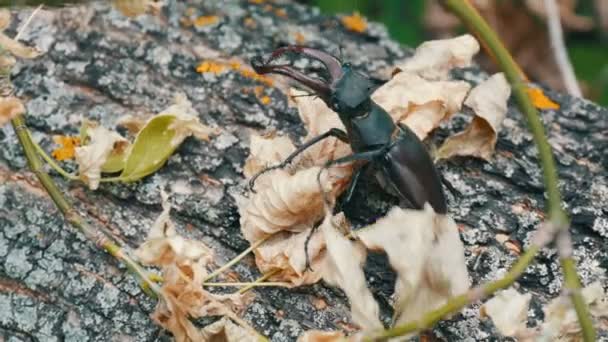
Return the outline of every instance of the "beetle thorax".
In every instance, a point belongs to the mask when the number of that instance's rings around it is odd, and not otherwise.
[[[329,106],[340,115],[340,117],[345,123],[355,117],[364,115],[369,111],[370,103],[370,95],[373,90],[373,83],[365,76],[353,70],[348,66],[343,66],[344,75],[332,85],[332,92]]]

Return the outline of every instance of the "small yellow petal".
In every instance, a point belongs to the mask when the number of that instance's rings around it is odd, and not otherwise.
[[[349,30],[354,31],[352,32],[363,33],[367,28],[367,22],[365,18],[361,16],[358,12],[354,12],[353,14],[349,16],[345,16],[341,18],[342,24]]]
[[[526,90],[535,107],[539,109],[558,109],[561,107],[556,103],[546,96],[543,91],[539,88],[534,88],[528,87]]]
[[[219,20],[218,16],[212,15],[210,16],[201,16],[197,18],[193,22],[195,26],[199,27],[204,26],[215,24]]]
[[[62,146],[52,151],[52,155],[55,159],[60,161],[74,158],[75,152],[75,148],[80,145],[80,139],[77,137],[63,136],[59,135],[53,137],[53,141],[57,144]]]

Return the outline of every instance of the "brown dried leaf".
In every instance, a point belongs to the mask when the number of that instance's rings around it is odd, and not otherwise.
[[[248,298],[238,294],[220,295],[209,293],[203,289],[203,281],[207,275],[206,266],[212,259],[211,250],[201,242],[183,238],[178,235],[170,218],[170,204],[167,196],[163,191],[162,196],[163,211],[156,220],[149,233],[147,240],[134,253],[142,263],[161,267],[163,282],[161,289],[161,298],[152,316],[157,323],[172,333],[177,341],[196,342],[204,340],[203,333],[190,322],[190,317],[195,318],[214,315],[226,315],[230,316],[242,310],[248,302]]]
[[[334,227],[331,216],[327,215],[320,228],[325,238],[326,242],[327,257],[323,266],[323,278],[328,284],[340,287],[344,291],[350,302],[352,319],[354,323],[358,325],[364,330],[382,329],[383,326],[379,319],[379,307],[367,285],[362,267],[365,261],[367,254],[364,246],[357,242],[352,242]]]
[[[271,177],[272,181],[264,188],[260,189],[250,198],[239,203],[241,230],[245,238],[252,243],[280,231],[301,232],[311,227],[323,217],[323,196],[317,178],[320,168],[315,167],[299,171],[292,175],[283,170],[274,170]],[[324,171],[321,175],[321,184],[326,191],[333,191],[328,194],[329,198],[335,197],[335,185],[344,180],[333,177]]]
[[[265,168],[271,166],[281,163],[287,156],[295,150],[295,147],[290,139],[286,136],[271,136],[267,137],[258,135],[254,133],[250,137],[250,154],[245,163],[243,169],[245,177],[249,178]],[[257,180],[260,182],[264,183],[264,175]]]
[[[455,38],[429,41],[422,43],[416,50],[413,56],[402,63],[396,66],[396,72],[407,71],[414,73],[428,80],[446,80],[451,69],[458,67],[466,67],[471,65],[472,58],[479,50],[479,42],[471,35],[467,34]]]
[[[481,308],[483,315],[489,316],[500,333],[505,336],[512,337],[527,334],[527,320],[529,304],[531,298],[531,294],[521,294],[517,291],[513,289],[508,289],[499,292],[492,298],[485,303]]]
[[[75,147],[75,159],[79,167],[79,176],[83,182],[87,184],[92,191],[98,188],[102,167],[112,152],[116,148],[123,148],[128,141],[121,136],[117,132],[110,131],[102,126],[98,126],[89,130],[88,133],[90,140],[86,146]]]
[[[575,309],[569,297],[565,296],[560,296],[551,301],[543,310],[545,315],[545,322],[542,326],[542,333],[545,340],[563,341],[581,340],[581,330]],[[600,282],[595,282],[582,289],[582,295],[597,328],[608,329],[608,295],[604,290]]]
[[[422,210],[407,210],[397,207],[393,208],[389,213],[374,224],[359,231],[356,235],[368,249],[383,250],[387,253],[392,267],[396,270],[398,278],[395,287],[396,302],[395,307],[395,323],[401,323],[418,319],[427,312],[445,304],[448,298],[465,292],[469,286],[468,275],[464,258],[464,247],[460,240],[457,227],[453,220],[447,216],[435,214],[429,204]]]
[[[227,318],[223,318],[220,320],[207,326],[201,331],[204,341],[231,342],[238,342],[242,341],[247,342],[252,342],[259,341],[259,336],[258,336],[247,329],[237,325]]]
[[[298,286],[317,283],[321,278],[321,266],[325,257],[325,241],[320,231],[316,231],[310,239],[308,246],[308,254],[312,271],[306,271],[305,243],[313,227],[298,233],[279,232],[254,251],[256,262],[261,273],[266,274],[274,272],[271,280],[290,282],[293,286]]]
[[[373,100],[389,112],[395,121],[405,124],[422,140],[445,119],[461,108],[462,103],[470,88],[469,83],[462,81],[430,81],[412,72],[404,71],[395,75],[392,79],[377,90],[372,96]]]
[[[507,112],[507,101],[510,95],[510,88],[503,74],[499,73],[491,77],[474,88],[465,101],[465,105],[473,109],[476,115],[469,126],[463,131],[447,139],[439,149],[437,154],[437,158],[448,158],[456,155],[463,156],[474,156],[489,160],[494,151],[495,145],[497,140],[497,136]]]
[[[14,97],[2,97],[0,100],[0,127],[1,127],[15,117],[21,114],[25,113],[25,108],[22,102],[18,98]]]

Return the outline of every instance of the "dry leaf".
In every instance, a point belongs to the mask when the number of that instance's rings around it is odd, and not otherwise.
[[[462,103],[471,86],[466,81],[430,81],[410,71],[404,71],[397,74],[388,82],[373,93],[372,99],[386,110],[393,118],[397,122],[403,123],[415,132],[418,137],[422,140],[444,120],[461,108]]]
[[[526,87],[526,91],[532,102],[535,107],[542,110],[545,109],[559,109],[560,105],[554,102],[545,95],[542,89],[538,88],[530,87]]]
[[[402,63],[396,66],[396,72],[403,71],[408,71],[416,74],[428,80],[446,80],[451,69],[458,67],[466,67],[471,65],[471,61],[473,57],[479,50],[479,42],[471,35],[467,34],[455,38],[439,40],[428,41],[420,45],[416,50],[413,56]]]
[[[583,339],[580,335],[581,331],[576,312],[569,297],[563,295],[554,299],[543,309],[545,316],[545,322],[542,326],[542,335],[546,340],[559,341],[569,341]],[[582,289],[582,296],[589,309],[591,316],[595,323],[595,327],[604,329],[608,328],[608,294],[604,291],[601,282],[595,282]]]
[[[341,288],[345,293],[349,300],[353,322],[358,325],[364,330],[369,330],[382,329],[383,326],[379,319],[379,307],[367,285],[364,273],[362,268],[367,254],[364,247],[360,243],[351,241],[335,228],[332,222],[332,215],[327,215],[320,227],[326,241],[326,251],[327,255],[323,267],[323,278],[327,283]]]
[[[88,134],[90,138],[90,142],[84,146],[76,147],[75,152],[75,159],[79,166],[79,176],[83,182],[87,184],[91,190],[97,189],[99,185],[99,181],[101,177],[101,169],[112,152],[116,148],[121,148],[127,140],[122,137],[117,133],[109,130],[101,126],[98,126],[89,130]]]
[[[483,315],[489,316],[500,333],[505,336],[514,337],[527,333],[527,320],[529,304],[531,298],[531,294],[521,294],[517,291],[511,288],[499,292],[492,298],[485,303],[481,308]]]
[[[195,318],[221,315],[232,316],[243,310],[249,299],[239,294],[220,295],[209,293],[203,289],[203,281],[207,275],[206,266],[213,258],[211,250],[201,242],[183,238],[178,235],[170,218],[170,205],[167,194],[161,192],[163,211],[156,220],[149,233],[147,240],[135,251],[135,255],[142,263],[161,267],[163,282],[161,289],[161,297],[152,316],[155,321],[174,335],[176,341],[191,342],[196,342],[204,340],[204,334],[191,323],[190,317]]]
[[[337,114],[326,105],[320,98],[312,96],[301,96],[307,93],[294,89],[290,89],[290,95],[297,105],[300,117],[307,129],[308,135],[303,139],[306,141],[326,132],[332,128],[345,129]],[[301,168],[316,166],[322,166],[327,162],[352,154],[352,151],[349,144],[345,143],[334,137],[330,137],[317,143],[302,153],[294,163]],[[332,177],[348,178],[352,175],[353,167],[352,162],[333,166],[328,171]]]
[[[303,170],[291,175],[284,170],[277,170],[271,171],[271,180],[264,188],[260,189],[250,198],[239,204],[239,211],[241,215],[241,230],[245,238],[252,243],[272,234],[282,231],[299,232],[306,230],[322,219],[324,214],[323,209],[324,204],[323,197],[317,178],[320,168],[315,167]],[[327,172],[322,172],[321,177],[321,184],[326,192],[332,189],[333,193],[328,193],[329,198],[335,198],[334,185],[342,181],[331,177]]]
[[[469,126],[462,132],[448,138],[440,148],[437,153],[437,158],[448,158],[456,155],[463,156],[474,156],[489,160],[494,151],[498,133],[500,129],[507,112],[507,101],[510,95],[510,88],[503,74],[499,73],[494,75],[474,88],[465,101],[465,105],[473,109],[476,115]]]
[[[182,94],[177,94],[175,97],[175,103],[157,115],[172,115],[176,117],[169,127],[169,129],[176,131],[171,143],[174,147],[182,143],[184,139],[192,135],[199,139],[209,141],[209,137],[212,135],[216,135],[220,132],[218,128],[212,128],[201,123],[198,117],[198,113],[194,109],[190,101]]]
[[[273,272],[273,276],[268,279],[272,280],[289,282],[294,286],[298,286],[317,283],[321,278],[321,266],[325,256],[325,241],[321,232],[317,230],[312,236],[308,244],[308,254],[311,270],[306,271],[305,243],[312,229],[312,227],[298,233],[279,232],[275,234],[261,246],[254,250],[257,265],[261,273],[266,274]]]
[[[259,336],[246,329],[237,325],[227,318],[223,318],[220,320],[207,326],[201,331],[204,341],[238,342],[242,341],[247,342],[255,342],[260,341]]]
[[[359,33],[364,33],[367,28],[367,22],[365,18],[361,16],[359,12],[355,12],[349,16],[342,16],[341,20],[344,27],[351,31]]]
[[[356,235],[367,248],[386,251],[392,267],[396,270],[398,278],[395,287],[395,320],[396,324],[417,320],[425,313],[441,306],[451,297],[466,292],[469,286],[468,275],[464,258],[464,246],[460,240],[457,227],[453,220],[445,215],[436,215],[428,203],[423,210],[408,210],[396,207],[374,224],[358,231]]]
[[[146,124],[148,120],[142,117],[127,114],[122,116],[117,120],[116,124],[117,126],[126,128],[131,134],[137,134]]]
[[[346,340],[345,333],[338,331],[326,331],[314,330],[310,330],[305,332],[298,338],[297,342],[338,342]]]
[[[5,33],[0,32],[0,45],[2,49],[6,50],[15,56],[21,58],[28,59],[32,59],[38,57],[41,53],[37,48],[33,47],[29,47],[10,38],[4,34]]]
[[[18,98],[14,97],[2,97],[0,100],[0,127],[4,126],[8,122],[17,116],[21,114],[25,113],[25,108],[22,102]]]
[[[243,168],[244,175],[249,178],[265,168],[271,166],[281,163],[285,158],[295,150],[295,147],[291,141],[287,136],[262,136],[252,133],[250,137],[250,153]],[[259,181],[263,181],[263,175],[259,180]]]

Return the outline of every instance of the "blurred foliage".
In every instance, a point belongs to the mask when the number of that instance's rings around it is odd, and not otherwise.
[[[409,46],[416,46],[425,40],[432,39],[430,33],[426,32],[424,24],[424,14],[426,0],[385,0],[381,1],[365,0],[300,0],[300,2],[305,3],[319,7],[322,12],[329,14],[351,13],[356,11],[371,20],[384,23],[392,37],[400,42]],[[608,33],[597,30],[585,33],[567,34],[567,44],[571,60],[578,78],[583,82],[586,93],[589,98],[604,105],[608,105]],[[577,13],[594,17],[594,9],[592,1],[581,1],[577,8]]]

